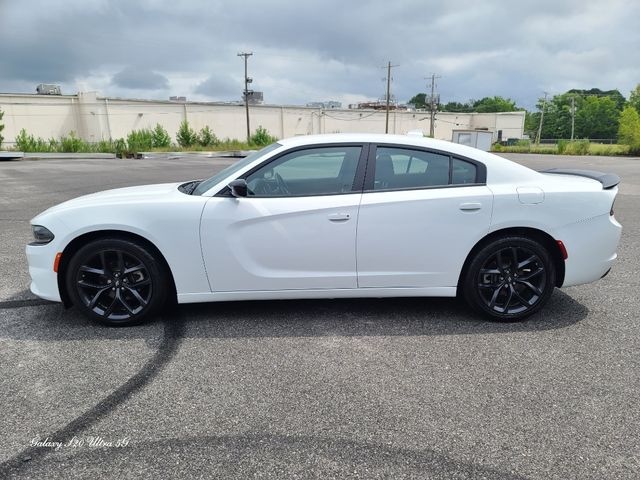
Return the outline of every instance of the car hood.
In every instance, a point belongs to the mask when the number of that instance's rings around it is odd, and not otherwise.
[[[175,194],[183,195],[178,191],[177,187],[185,182],[172,183],[145,185],[115,189],[98,192],[78,197],[54,206],[41,213],[37,218],[42,215],[60,212],[63,211],[100,205],[121,204],[132,203],[162,198]]]

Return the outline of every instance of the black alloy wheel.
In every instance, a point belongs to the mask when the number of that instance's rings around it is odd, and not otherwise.
[[[67,273],[67,287],[74,304],[88,316],[105,324],[115,326],[133,325],[139,323],[158,308],[164,300],[166,293],[166,280],[161,273],[161,267],[152,254],[143,247],[127,240],[115,239],[105,239],[90,243],[78,251],[71,260]]]
[[[555,270],[549,254],[543,246],[532,240],[520,236],[494,241],[478,253],[468,269],[464,286],[466,299],[474,307],[496,319],[505,320],[519,320],[537,311],[549,298],[555,286]]]

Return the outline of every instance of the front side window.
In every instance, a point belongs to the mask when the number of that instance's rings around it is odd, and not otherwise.
[[[449,156],[441,154],[423,151],[399,148],[379,147],[376,152],[375,176],[374,181],[374,190],[417,188],[449,185]]]
[[[362,146],[340,146],[338,147],[321,147],[298,150],[284,155],[253,172],[245,178],[248,186],[248,195],[263,197],[306,196],[347,193],[352,191]]]

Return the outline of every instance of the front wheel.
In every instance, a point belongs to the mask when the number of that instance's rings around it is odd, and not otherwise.
[[[538,311],[549,299],[555,286],[555,270],[553,262],[547,249],[536,241],[523,237],[514,236],[495,240],[479,250],[472,260],[466,272],[463,283],[463,293],[466,300],[474,309],[497,320],[508,321],[520,320]]]
[[[164,302],[167,292],[167,282],[162,273],[161,263],[144,247],[128,240],[114,238],[97,240],[87,244],[77,251],[72,258],[66,271],[66,280],[67,290],[75,306],[87,316],[109,326],[128,326],[140,323],[155,313]]]

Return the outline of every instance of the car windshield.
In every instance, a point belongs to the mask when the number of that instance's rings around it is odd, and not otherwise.
[[[243,159],[227,167],[219,172],[215,175],[203,181],[193,190],[192,195],[201,195],[207,191],[225,178],[240,170],[260,157],[282,146],[280,143],[274,143],[267,146],[256,152],[252,153]]]

